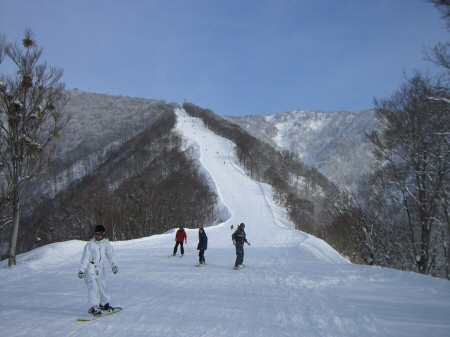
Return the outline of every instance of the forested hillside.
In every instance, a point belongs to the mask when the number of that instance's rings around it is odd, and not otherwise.
[[[71,97],[65,111],[71,115],[70,121],[54,144],[55,157],[48,170],[36,180],[30,183],[24,193],[18,252],[19,253],[50,243],[72,239],[89,239],[94,224],[103,223],[107,229],[112,240],[122,240],[142,237],[164,232],[181,224],[193,227],[214,223],[216,214],[215,208],[216,196],[199,170],[191,149],[185,149],[182,139],[174,130],[176,120],[174,112],[177,104],[145,99],[112,96],[76,91],[70,91]],[[5,206],[2,213],[1,248],[2,257],[6,254],[9,236],[8,219],[8,210]]]

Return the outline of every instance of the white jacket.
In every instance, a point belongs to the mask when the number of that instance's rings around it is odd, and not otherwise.
[[[107,239],[102,239],[100,242],[93,238],[85,245],[79,269],[80,272],[94,274],[97,270],[97,274],[105,269],[106,262],[107,260],[112,267],[116,265],[115,264],[113,252],[113,248],[111,244]]]

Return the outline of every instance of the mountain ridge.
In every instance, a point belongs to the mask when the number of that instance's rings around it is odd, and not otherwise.
[[[315,168],[333,182],[346,188],[353,189],[359,177],[369,172],[370,168],[371,155],[364,135],[371,132],[376,127],[376,123],[373,110],[364,110],[358,113],[347,111],[328,112],[307,110],[294,110],[292,111],[263,115],[250,115],[242,117],[230,116],[221,116],[225,119],[240,126],[254,136],[282,150],[286,150],[295,154],[299,160],[310,166]]]

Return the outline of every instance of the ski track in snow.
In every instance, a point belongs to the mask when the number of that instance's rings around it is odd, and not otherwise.
[[[233,143],[216,135],[204,127],[201,120],[187,116],[183,110],[177,110],[178,122],[177,128],[196,149],[201,162],[216,187],[223,209],[221,214],[226,217],[220,225],[205,228],[208,238],[208,249],[205,254],[207,265],[201,268],[194,267],[198,262],[197,241],[197,229],[187,229],[188,241],[183,258],[167,258],[173,249],[175,228],[168,233],[140,239],[113,243],[119,270],[117,275],[108,275],[113,305],[121,306],[125,309],[117,314],[87,323],[78,323],[74,320],[86,313],[87,292],[84,284],[76,276],[85,241],[71,241],[52,244],[18,256],[18,266],[6,268],[6,261],[0,262],[0,336],[206,336],[450,336],[450,282],[413,273],[375,267],[351,265],[323,241],[292,229],[285,211],[273,204],[270,186],[250,180],[234,162]],[[231,240],[231,225],[237,226],[240,222],[245,222],[247,237],[252,246],[245,246],[244,270],[233,271],[235,252]]]

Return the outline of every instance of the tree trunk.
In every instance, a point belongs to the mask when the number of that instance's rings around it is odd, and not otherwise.
[[[16,265],[16,252],[18,236],[19,228],[20,209],[19,208],[19,199],[15,195],[13,199],[13,217],[11,233],[10,247],[9,251],[8,262],[8,266],[11,267],[12,265]]]

